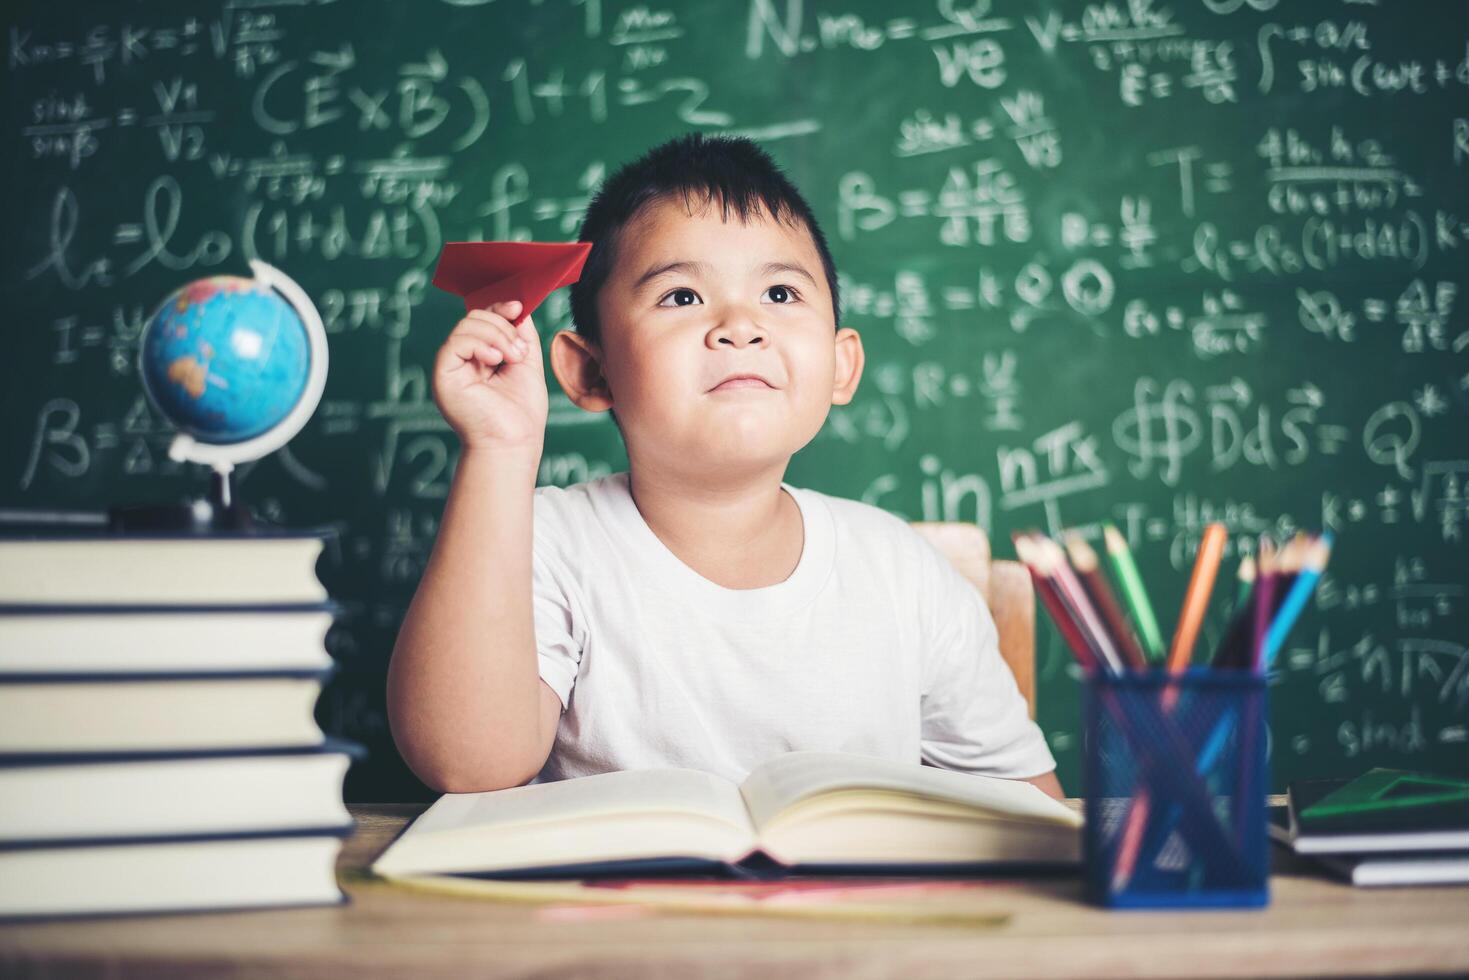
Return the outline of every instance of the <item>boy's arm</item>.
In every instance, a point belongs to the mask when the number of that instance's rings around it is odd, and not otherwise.
[[[1063,802],[1066,798],[1054,770],[1037,776],[1025,778],[1024,781],[1031,783],[1053,798]]]
[[[431,556],[399,633],[388,671],[388,712],[394,739],[406,763],[427,785],[444,792],[475,792],[518,785],[534,777],[546,760],[560,712],[559,698],[540,680],[532,611],[532,519],[538,454],[484,452],[465,449],[455,474]]]
[[[387,708],[394,741],[409,767],[430,786],[445,792],[483,791],[517,785],[534,777],[548,756],[561,702],[540,679],[532,602],[532,550],[535,483],[544,441],[548,398],[538,332],[529,314],[516,323],[522,303],[508,300],[468,312],[452,330],[436,356],[433,379],[434,398],[463,446],[432,553],[399,633],[388,671]]]
[[[1022,778],[1053,796],[1061,791],[1054,778],[1055,761],[1038,726],[1030,719],[1027,702],[1019,691],[1015,677],[999,652],[997,628],[981,594],[939,551],[915,534],[922,569],[917,573],[925,662],[924,694],[921,701],[923,758],[938,767],[1012,778]],[[1013,775],[1021,772],[1037,773],[1026,778]]]

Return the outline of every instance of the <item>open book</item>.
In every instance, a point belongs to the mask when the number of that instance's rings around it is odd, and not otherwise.
[[[766,877],[799,867],[802,871],[913,872],[1000,865],[1071,865],[1079,862],[1081,816],[1028,783],[842,753],[794,752],[757,766],[740,785],[706,772],[684,769],[631,770],[475,794],[447,794],[434,803],[371,866],[383,877],[447,873],[510,877],[566,877],[719,867],[736,875]]]

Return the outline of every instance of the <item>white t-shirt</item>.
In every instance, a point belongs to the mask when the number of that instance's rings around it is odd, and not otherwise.
[[[1054,769],[1053,758],[998,650],[995,625],[981,595],[944,556],[901,519],[871,505],[781,484],[799,505],[804,525],[804,546],[797,567],[785,582],[737,591],[714,584],[686,565],[653,533],[636,507],[625,472],[565,488],[538,487],[534,499],[533,601],[540,674],[565,706],[550,757],[535,782],[636,768],[683,767],[704,770],[738,781],[756,764],[797,749],[841,751],[1007,777],[1031,777]]]

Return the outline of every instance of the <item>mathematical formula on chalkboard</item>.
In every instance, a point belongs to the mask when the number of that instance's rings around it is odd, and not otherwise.
[[[5,12],[5,240],[0,505],[90,507],[197,492],[203,475],[166,455],[172,433],[143,397],[136,368],[140,331],[161,297],[194,277],[245,273],[257,257],[288,272],[316,301],[331,342],[331,375],[318,413],[290,446],[240,470],[238,486],[266,518],[338,532],[319,571],[346,611],[328,640],[341,668],[318,709],[324,726],[370,746],[348,785],[352,798],[388,799],[422,792],[394,754],[383,710],[384,670],[398,624],[425,564],[459,449],[428,390],[432,355],[457,318],[455,301],[427,284],[445,240],[574,240],[589,197],[615,166],[686,131],[750,136],[768,149],[812,202],[840,269],[844,324],[862,332],[869,362],[859,392],[791,463],[788,481],[871,503],[910,520],[977,520],[1005,557],[1014,528],[1122,528],[1163,609],[1175,609],[1204,524],[1228,524],[1227,563],[1251,551],[1259,535],[1330,529],[1339,541],[1326,580],[1280,658],[1271,691],[1273,780],[1355,772],[1369,765],[1469,770],[1469,613],[1465,613],[1469,374],[1469,9],[1368,0],[1043,3],[944,0],[911,6],[807,0],[684,3],[230,0],[222,3],[22,4]],[[554,385],[541,484],[574,484],[627,466],[611,419],[575,409]],[[1038,629],[1039,716],[1070,784],[1079,780],[1075,667],[1045,622]],[[564,291],[535,314],[545,337],[572,324]]]

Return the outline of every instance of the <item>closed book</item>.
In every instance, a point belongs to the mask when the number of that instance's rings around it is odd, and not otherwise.
[[[339,904],[347,899],[336,881],[335,868],[344,832],[192,839],[142,843],[0,848],[0,918],[20,918],[244,909],[268,907]]]
[[[135,841],[182,836],[251,834],[312,831],[334,833],[351,829],[352,821],[342,799],[345,776],[353,757],[363,753],[357,745],[332,739],[318,747],[252,752],[235,750],[93,755],[53,754],[0,756],[0,846],[86,841]]]
[[[1326,779],[1291,782],[1288,787],[1285,829],[1272,828],[1272,833],[1301,854],[1344,854],[1401,851],[1469,850],[1469,783],[1402,771],[1375,769],[1357,779]],[[1370,795],[1355,793],[1358,787],[1366,789]]]
[[[259,748],[320,745],[324,736],[313,715],[328,670],[241,673],[111,674],[55,674],[13,673],[0,675],[0,754],[63,752],[131,752],[218,748]]]
[[[846,753],[793,752],[759,765],[739,784],[706,772],[686,769],[629,770],[479,793],[444,795],[416,819],[371,867],[379,876],[402,879],[441,874],[512,877],[573,877],[650,874],[696,869],[742,877],[775,877],[798,869],[804,873],[941,873],[1012,867],[1075,867],[1079,860],[1081,816],[1029,783],[957,772]]]
[[[113,673],[228,672],[283,670],[322,670],[332,665],[324,643],[337,609],[329,603],[304,606],[169,608],[147,607],[0,607],[0,673]]]
[[[325,543],[322,534],[280,531],[205,535],[84,532],[31,532],[6,529],[0,536],[0,605],[24,606],[131,605],[171,606],[190,605],[280,605],[321,603],[329,598],[314,569]]]
[[[1391,886],[1469,884],[1469,853],[1461,851],[1440,851],[1368,855],[1319,855],[1314,859],[1332,873],[1358,887],[1387,887]]]

